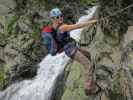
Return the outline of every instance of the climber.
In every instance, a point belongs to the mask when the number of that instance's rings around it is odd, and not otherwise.
[[[98,21],[96,20],[90,20],[90,21],[78,24],[73,24],[69,25],[64,23],[63,21],[63,17],[62,12],[57,8],[55,8],[50,11],[50,17],[52,21],[52,25],[50,26],[44,27],[42,30],[42,36],[43,40],[47,47],[48,51],[48,53],[54,56],[55,55],[64,51],[66,55],[72,59],[77,61],[82,64],[85,68],[85,93],[88,95],[92,94],[96,89],[96,83],[93,79],[93,69],[90,63],[90,61],[87,57],[91,56],[90,55],[90,54],[86,49],[77,47],[75,42],[71,37],[70,39],[69,31],[80,28],[87,26],[95,25],[94,24]]]

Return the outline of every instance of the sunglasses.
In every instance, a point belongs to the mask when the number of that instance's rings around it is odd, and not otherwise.
[[[57,19],[62,18],[64,16],[62,15],[55,17]]]

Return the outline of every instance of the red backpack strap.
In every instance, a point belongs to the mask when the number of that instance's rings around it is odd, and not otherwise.
[[[53,31],[52,27],[48,26],[44,27],[42,30],[42,32],[46,32],[49,33],[53,32]]]

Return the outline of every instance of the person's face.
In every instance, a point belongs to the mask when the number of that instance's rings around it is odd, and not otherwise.
[[[59,23],[57,24],[62,24],[63,22],[63,15],[61,15],[53,18],[54,22]]]

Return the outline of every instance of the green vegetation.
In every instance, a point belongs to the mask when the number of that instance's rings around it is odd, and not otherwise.
[[[9,65],[5,65],[1,70],[0,68],[0,90],[5,88],[5,87],[7,83],[6,79],[6,75],[9,71],[10,70],[10,66]]]
[[[13,16],[9,24],[8,23],[7,32],[10,33],[14,33],[14,30],[17,24],[17,20],[20,18],[16,16]]]
[[[0,89],[3,88],[5,78],[4,71],[2,69],[0,72]]]

